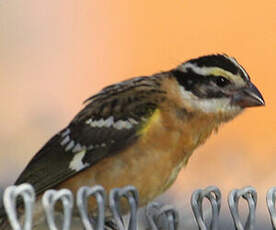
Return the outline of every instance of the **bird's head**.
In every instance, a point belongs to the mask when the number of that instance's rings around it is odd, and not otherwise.
[[[241,112],[245,108],[255,106],[260,106],[265,104],[264,100],[260,92],[251,81],[248,74],[240,64],[233,58],[226,55],[210,55],[192,59],[178,66],[177,68],[172,70],[172,73],[180,85],[180,93],[186,108],[187,108],[191,111],[199,111],[205,113],[218,115],[224,121],[231,119]]]

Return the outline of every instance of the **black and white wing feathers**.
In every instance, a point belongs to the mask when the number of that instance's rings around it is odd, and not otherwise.
[[[143,126],[162,100],[164,99],[164,92],[159,89],[160,84],[157,77],[143,77],[132,79],[118,84],[107,87],[98,94],[88,99],[88,102],[84,109],[78,114],[66,128],[58,133],[45,144],[29,163],[14,184],[29,183],[33,185],[37,194],[40,194],[47,189],[54,187],[68,178],[89,167],[91,167],[99,161],[104,158],[117,153],[130,146],[139,138],[138,132]]]

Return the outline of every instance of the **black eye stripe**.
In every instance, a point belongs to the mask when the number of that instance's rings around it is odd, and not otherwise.
[[[187,90],[193,90],[196,84],[208,84],[209,82],[208,76],[203,76],[198,74],[194,72],[190,69],[187,69],[186,73],[180,70],[172,70],[171,72],[178,82],[181,85]]]
[[[210,75],[204,76],[201,75],[194,72],[193,71],[193,70],[188,68],[184,73],[183,71],[176,69],[171,71],[171,73],[176,79],[180,85],[184,87],[185,90],[192,92],[192,93],[200,98],[217,98],[228,97],[220,89],[231,83],[229,80],[221,76]],[[214,84],[218,86],[218,87],[211,86]]]
[[[175,70],[171,71],[174,76],[176,77],[177,81],[187,89],[188,88],[190,88],[197,84],[210,84],[210,82],[215,82],[218,86],[223,87],[232,83],[229,80],[222,76],[210,75],[203,76],[192,71],[193,70],[189,68],[184,72],[179,70]]]

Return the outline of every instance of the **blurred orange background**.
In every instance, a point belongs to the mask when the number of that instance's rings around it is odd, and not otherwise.
[[[71,0],[49,1],[37,0],[0,0],[0,98],[1,109],[0,122],[0,186],[5,186],[12,183],[38,149],[54,134],[65,126],[82,107],[82,102],[105,86],[133,76],[146,75],[169,69],[190,58],[212,53],[226,53],[237,58],[250,75],[252,80],[262,92],[266,102],[266,107],[249,109],[235,120],[227,124],[191,157],[189,164],[180,174],[177,181],[164,198],[168,197],[176,206],[181,205],[176,200],[190,195],[191,191],[212,184],[219,186],[225,194],[231,189],[249,185],[255,186],[260,195],[260,206],[264,205],[264,195],[267,189],[276,184],[276,170],[275,166],[276,144],[275,104],[276,100],[275,88],[276,80],[276,0],[259,1],[239,0],[226,1],[216,0],[206,1],[192,0],[160,1],[133,0],[103,1],[87,0],[77,1]]]

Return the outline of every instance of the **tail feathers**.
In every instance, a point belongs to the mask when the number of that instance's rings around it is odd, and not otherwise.
[[[8,219],[8,218],[6,214],[5,210],[3,206],[1,206],[0,209],[0,230],[6,230],[11,229]]]
[[[108,219],[104,221],[106,222],[105,223],[104,230],[119,230],[119,228],[113,219]]]
[[[4,193],[2,188],[0,188],[0,221],[2,217],[2,216],[6,216],[6,212],[5,212],[3,200],[3,193]]]
[[[8,219],[4,206],[3,201],[3,191],[0,191],[0,230],[6,230],[11,229]],[[0,190],[2,190],[1,188]]]

